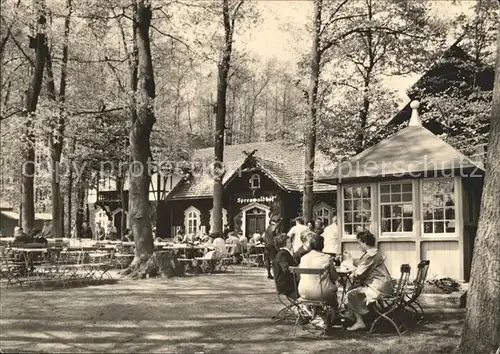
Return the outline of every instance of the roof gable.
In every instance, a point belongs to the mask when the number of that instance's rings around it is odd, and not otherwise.
[[[254,156],[254,161],[268,176],[285,189],[292,191],[301,191],[303,187],[304,169],[304,147],[285,143],[280,141],[274,141],[225,146],[224,153],[224,164],[227,170],[223,180],[224,186],[234,176],[247,160],[247,156],[244,152],[249,153],[256,149]],[[167,200],[175,199],[202,198],[211,198],[213,194],[213,180],[209,173],[209,166],[213,160],[214,152],[213,147],[194,151],[192,161],[201,168],[195,173],[192,180],[181,183],[168,194]],[[316,151],[315,170],[319,171],[332,168],[332,162],[322,152]],[[323,183],[315,182],[314,191],[333,191],[336,187]]]
[[[474,162],[425,128],[421,126],[409,126],[350,159],[349,161],[343,162],[336,167],[331,175],[323,175],[317,180],[332,183],[339,183],[343,180],[345,181],[365,178],[400,177],[404,175],[417,176],[429,176],[428,172],[454,171],[459,170],[463,171],[476,168],[482,170],[482,166]]]

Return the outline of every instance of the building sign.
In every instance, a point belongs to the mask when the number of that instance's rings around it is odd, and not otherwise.
[[[260,196],[262,197],[248,198],[237,198],[237,202],[238,204],[257,203],[261,203],[266,202],[270,203],[274,201],[278,197],[274,196]]]

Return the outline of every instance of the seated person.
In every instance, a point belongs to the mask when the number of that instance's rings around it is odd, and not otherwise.
[[[250,241],[252,243],[256,244],[256,245],[265,243],[264,242],[263,237],[258,233],[254,233]]]
[[[322,253],[324,245],[324,240],[321,236],[314,234],[310,240],[310,252],[303,256],[300,261],[299,268],[323,268],[327,270],[320,277],[315,274],[302,274],[300,279],[298,291],[303,299],[315,301],[324,301],[330,304],[332,321],[333,323],[338,305],[337,296],[337,289],[336,282],[338,277],[333,259],[329,255]]]
[[[242,252],[241,247],[240,241],[235,232],[231,231],[228,233],[228,237],[225,242],[228,244],[235,245],[232,249],[232,254],[235,258],[237,262],[237,264],[240,260],[240,256]]]
[[[201,234],[201,235],[199,239],[201,243],[207,243],[209,240],[209,235],[205,233]]]
[[[224,239],[222,237],[220,232],[215,232],[210,235],[214,240],[213,243],[214,247],[215,245],[215,250],[219,255],[221,257],[227,255],[227,252]]]
[[[132,231],[130,229],[126,229],[123,237],[123,241],[127,242],[131,242],[135,240],[134,239]]]
[[[238,233],[238,237],[240,242],[242,252],[245,253],[247,252],[247,249],[248,239],[244,236],[242,232],[241,231]]]
[[[273,261],[272,265],[276,288],[279,294],[285,295],[294,300],[298,298],[294,276],[289,269],[292,266],[297,266],[298,264],[292,254],[292,239],[286,234],[281,234],[275,238],[276,245],[279,249]]]
[[[28,235],[24,233],[22,228],[18,226],[17,225],[14,229],[14,239],[12,242],[12,244],[21,244],[32,243],[34,242],[33,237]]]
[[[392,292],[391,277],[385,265],[383,256],[375,247],[375,236],[368,231],[362,231],[357,234],[357,241],[363,253],[356,265],[356,269],[351,275],[351,283],[356,283],[358,286],[348,291],[346,298],[348,307],[353,313],[356,319],[355,323],[347,329],[351,331],[366,328],[362,316],[369,312],[367,305],[375,301],[384,295],[390,295]]]
[[[196,235],[194,234],[186,234],[185,237],[184,237],[182,242],[185,243],[191,243],[191,244],[195,242],[197,239]]]
[[[45,222],[44,220],[44,225],[41,232],[41,237],[46,238],[51,238],[53,235],[53,230],[52,223],[50,220],[46,220]]]
[[[236,236],[235,232],[231,231],[228,234],[228,238],[226,240],[226,244],[239,244],[240,242],[239,238]]]
[[[294,257],[298,263],[300,262],[301,258],[305,255],[310,252],[310,240],[316,235],[313,231],[307,230],[303,230],[305,231],[301,232],[300,237],[302,242],[302,246],[295,252],[294,253]]]

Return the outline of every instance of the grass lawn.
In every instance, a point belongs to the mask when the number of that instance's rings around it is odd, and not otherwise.
[[[463,314],[462,310],[447,310],[427,309],[427,320],[403,335],[401,344],[397,340],[397,335],[390,333],[375,334],[351,333],[336,329],[328,340],[315,339],[299,328],[296,339],[292,337],[292,325],[285,323],[274,324],[271,318],[279,308],[272,280],[267,280],[264,269],[248,269],[236,267],[235,273],[192,276],[170,280],[154,279],[137,281],[121,280],[116,284],[78,288],[53,290],[1,289],[0,306],[0,349],[4,352],[32,351],[41,352],[138,352],[157,353],[161,352],[218,353],[438,353],[451,352],[457,344],[461,329]]]

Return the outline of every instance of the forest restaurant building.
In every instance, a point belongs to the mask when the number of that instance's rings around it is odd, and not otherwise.
[[[281,227],[282,231],[288,230],[293,219],[301,214],[304,173],[304,165],[305,147],[275,141],[225,146],[224,151],[225,173],[223,179],[224,192],[223,201],[223,224],[228,224],[232,230],[240,230],[247,236],[264,232],[271,219],[279,217],[283,220]],[[206,167],[213,159],[213,147],[195,151],[191,160],[201,166],[199,170],[192,168],[191,177],[178,183],[160,205],[159,234],[173,236],[178,228],[183,227],[186,233],[209,232],[213,229],[212,209],[213,205],[213,186],[214,182],[210,169]],[[313,210],[315,217],[323,218],[326,223],[330,223],[336,207],[336,186],[315,181],[313,186],[315,203]],[[320,152],[316,152],[315,170],[319,171],[333,167],[330,159]]]
[[[339,164],[331,175],[319,177],[316,181],[336,185],[338,206],[337,212],[339,232],[343,249],[352,252],[355,257],[360,254],[355,235],[359,229],[369,229],[376,235],[378,247],[386,259],[389,270],[394,277],[403,263],[415,265],[421,260],[430,260],[429,276],[441,276],[468,281],[472,256],[472,250],[478,222],[484,173],[482,164],[473,161],[423,127],[418,114],[418,101],[411,104],[412,114],[409,126],[350,159]]]

